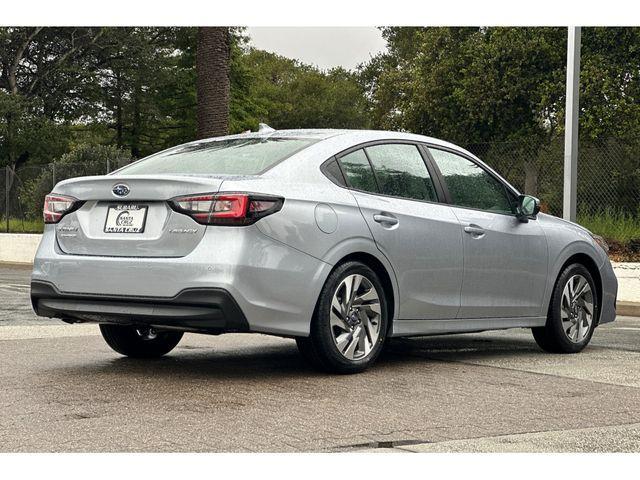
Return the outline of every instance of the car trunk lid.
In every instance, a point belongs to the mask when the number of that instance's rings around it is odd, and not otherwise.
[[[177,196],[202,193],[217,193],[225,177],[209,176],[205,177],[149,175],[139,176],[108,175],[95,177],[82,177],[62,182],[54,189],[55,193],[74,197],[84,202],[79,209],[66,215],[56,225],[56,236],[60,249],[67,254],[124,257],[180,257],[188,255],[202,239],[206,226],[199,224],[188,216],[172,210],[166,201]]]

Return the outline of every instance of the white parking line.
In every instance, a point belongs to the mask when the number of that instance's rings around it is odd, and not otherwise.
[[[45,338],[75,337],[96,335],[100,334],[97,324],[83,324],[79,325],[40,325],[0,326],[0,340],[21,340]]]

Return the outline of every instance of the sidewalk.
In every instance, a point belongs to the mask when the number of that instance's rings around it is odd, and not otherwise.
[[[624,263],[612,263],[618,282],[617,309],[618,315],[635,316],[640,316],[640,263],[634,262],[626,262]]]

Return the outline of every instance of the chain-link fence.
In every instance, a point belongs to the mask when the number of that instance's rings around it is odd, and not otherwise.
[[[601,141],[581,141],[578,164],[577,209],[579,214],[621,214],[635,218],[640,224],[640,143],[631,143],[612,139]],[[543,211],[560,217],[562,213],[564,146],[562,139],[545,143],[521,142],[476,144],[465,145],[468,149],[494,168],[519,190],[540,197]],[[0,169],[0,231],[28,232],[41,231],[42,227],[41,219],[43,198],[61,180],[86,175],[98,175],[107,173],[125,165],[128,161],[61,163],[23,167],[15,171],[8,167]]]
[[[640,143],[633,144],[617,140],[582,141],[579,147],[577,192],[577,212],[585,214],[595,214],[603,212],[616,212],[635,217],[640,216]],[[467,149],[493,167],[520,191],[541,198],[542,210],[557,216],[562,216],[564,170],[564,144],[562,138],[543,144],[528,142],[516,142],[466,145]]]
[[[45,195],[52,191],[55,185],[59,182],[66,179],[83,176],[106,174],[118,169],[130,162],[129,160],[106,160],[108,161],[77,163],[53,163],[42,165],[24,166],[14,170],[10,167],[0,168],[0,232],[34,233],[41,232],[43,227],[42,218],[42,208]]]

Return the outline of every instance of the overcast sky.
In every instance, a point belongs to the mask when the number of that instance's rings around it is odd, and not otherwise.
[[[379,30],[373,27],[248,27],[247,32],[251,38],[251,42],[255,47],[275,53],[326,69],[339,66],[349,69],[355,68],[358,64],[368,60],[372,56],[386,48],[386,44]]]

